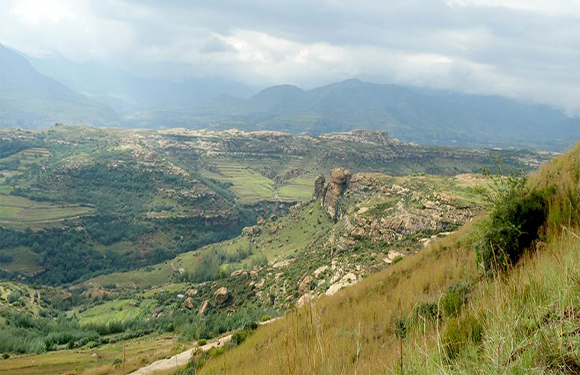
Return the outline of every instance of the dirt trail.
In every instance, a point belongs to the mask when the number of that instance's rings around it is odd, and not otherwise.
[[[131,373],[131,375],[146,375],[153,374],[159,371],[164,371],[176,368],[187,364],[191,357],[193,352],[198,349],[203,351],[207,351],[215,347],[221,347],[231,340],[232,335],[227,335],[200,347],[195,347],[178,354],[167,359],[159,360],[137,370]]]
[[[212,341],[200,347],[195,347],[173,356],[169,358],[156,361],[129,374],[132,375],[151,375],[157,372],[170,370],[186,365],[190,359],[193,352],[198,349],[205,352],[215,347],[221,347],[231,340],[232,336],[231,334]],[[263,322],[259,325],[266,325],[281,318],[279,317]]]

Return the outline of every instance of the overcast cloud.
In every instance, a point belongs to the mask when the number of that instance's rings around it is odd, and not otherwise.
[[[0,4],[0,43],[38,57],[58,53],[74,61],[94,61],[117,67],[141,76],[162,76],[177,80],[189,77],[222,76],[259,87],[288,82],[306,88],[354,77],[374,82],[406,84],[451,89],[472,93],[496,94],[555,106],[575,115],[580,114],[580,4],[578,0],[417,0],[392,1],[332,0],[327,1],[227,0],[197,1],[173,0],[119,0],[3,0]]]

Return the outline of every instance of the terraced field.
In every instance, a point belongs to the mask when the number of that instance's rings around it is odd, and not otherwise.
[[[36,164],[41,162],[49,158],[52,154],[45,148],[31,148],[18,152],[5,158],[0,159],[0,165],[3,165],[13,163],[17,164],[17,170],[24,170],[28,166],[32,164]]]
[[[95,211],[93,208],[74,204],[54,204],[42,202],[38,202],[22,197],[0,194],[0,223],[5,224],[27,224],[42,223],[62,220],[68,218],[76,217],[89,214]]]
[[[263,199],[275,198],[276,192],[273,181],[263,176],[255,170],[245,165],[233,163],[231,159],[211,160],[218,170],[217,173],[206,170],[202,170],[202,176],[222,182],[228,182],[232,184],[231,190],[237,195],[242,203],[254,203]]]

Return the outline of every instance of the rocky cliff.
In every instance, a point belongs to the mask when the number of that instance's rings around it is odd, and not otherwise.
[[[344,168],[337,168],[331,170],[329,183],[325,186],[324,185],[325,179],[323,175],[318,176],[315,181],[314,199],[321,199],[321,205],[326,208],[327,211],[333,220],[339,220],[341,215],[339,204],[339,201],[344,191],[347,189],[348,183],[352,177],[350,171]]]

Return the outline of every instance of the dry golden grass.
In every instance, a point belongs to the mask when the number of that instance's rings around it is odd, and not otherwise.
[[[476,231],[470,223],[456,233],[433,244],[428,248],[329,298],[323,298],[287,315],[284,319],[259,329],[242,345],[209,360],[196,374],[335,374],[444,373],[477,374],[500,373],[573,373],[580,370],[580,232],[578,226],[580,219],[578,203],[580,199],[580,141],[570,152],[557,158],[529,180],[531,188],[554,188],[550,201],[548,224],[543,235],[548,242],[541,251],[528,254],[510,273],[494,279],[483,278],[477,268],[473,246]],[[459,283],[470,285],[470,299],[457,318],[445,319],[439,315],[432,321],[424,319],[406,320],[406,336],[402,340],[396,331],[402,318],[408,318],[415,307],[424,302],[438,303],[451,285]],[[481,339],[460,341],[460,351],[456,358],[448,354],[444,337],[450,328],[448,322],[457,322],[470,317],[481,330]]]
[[[369,374],[385,373],[390,368],[396,367],[400,357],[399,341],[394,333],[397,321],[406,316],[420,303],[437,300],[448,287],[460,281],[470,280],[476,273],[475,253],[469,250],[470,224],[456,233],[438,242],[416,255],[408,257],[391,267],[329,298],[323,298],[297,311],[288,313],[285,318],[261,328],[242,345],[229,351],[225,355],[211,359],[200,373],[207,374]],[[418,332],[422,337],[421,342],[429,348],[437,342],[436,330],[430,326],[426,332]]]

